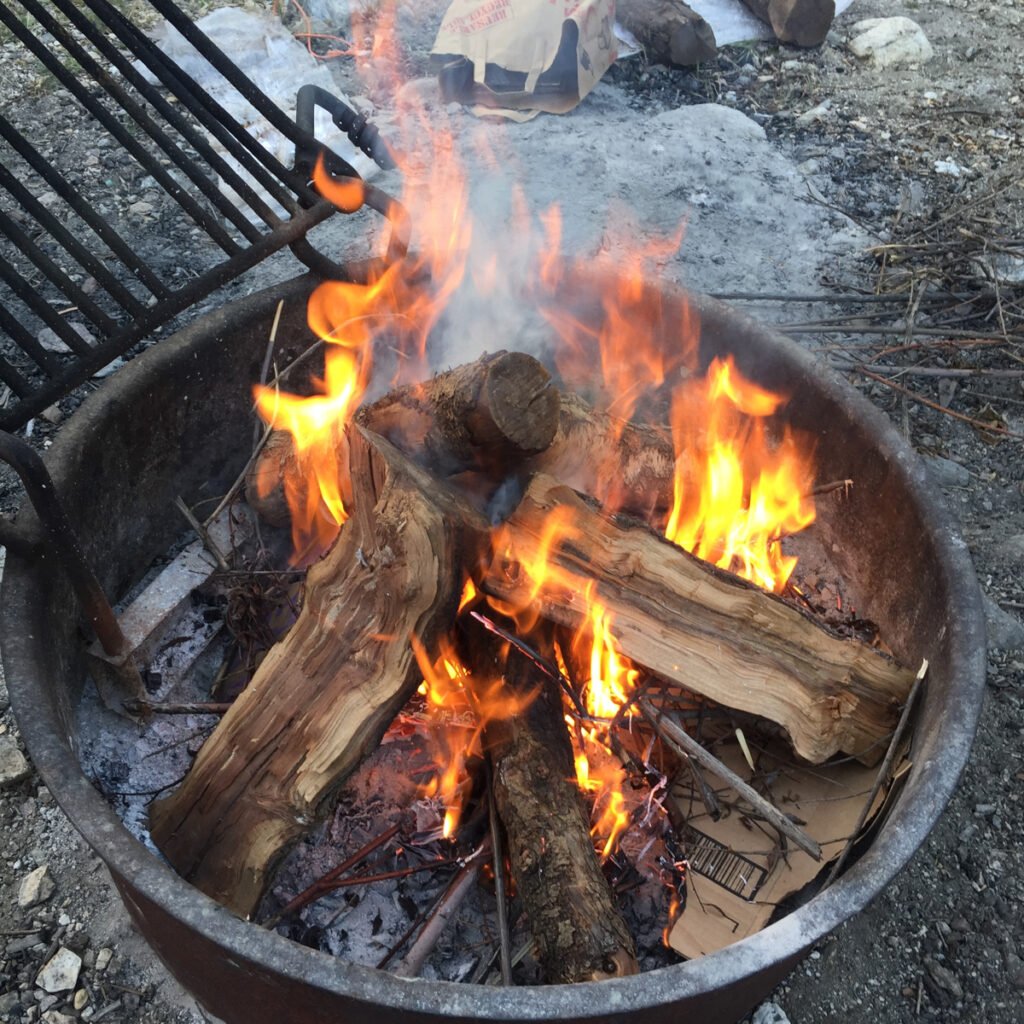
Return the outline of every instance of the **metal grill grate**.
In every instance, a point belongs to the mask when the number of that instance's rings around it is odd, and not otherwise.
[[[287,168],[231,114],[108,0],[0,0],[0,23],[95,123],[96,128],[174,201],[173,213],[212,244],[212,255],[198,272],[149,262],[119,226],[84,196],[79,173],[64,173],[32,143],[32,129],[0,115],[0,400],[0,429],[19,427],[174,317],[287,245],[310,268],[339,271],[304,239],[309,230],[336,212],[309,185],[309,167],[320,147],[312,136],[314,105],[325,106],[356,146],[382,166],[394,166],[375,128],[348,106],[315,88],[301,91],[295,122],[247,78],[170,0],[148,0],[154,14],[164,17],[276,129],[295,145],[295,165]],[[378,190],[367,185],[367,205],[400,220],[400,207]],[[328,150],[327,168],[334,174],[358,176],[350,164]],[[45,183],[47,203],[25,185],[28,181]],[[47,328],[63,344],[41,344]],[[220,180],[238,196],[235,203],[221,189]]]

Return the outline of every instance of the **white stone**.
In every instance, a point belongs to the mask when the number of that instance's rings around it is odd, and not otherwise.
[[[66,1014],[57,1010],[50,1010],[42,1014],[41,1021],[45,1024],[77,1024],[76,1018],[72,1015]]]
[[[82,957],[65,947],[61,947],[40,971],[36,978],[36,985],[48,993],[58,993],[72,990],[76,986],[82,964]]]
[[[66,353],[70,351],[69,347],[56,333],[53,329],[47,327],[40,330],[37,336],[37,341],[47,351],[58,353]],[[95,337],[84,325],[70,320],[68,324],[86,343],[92,344],[96,341]]]
[[[765,1002],[756,1009],[752,1017],[752,1024],[790,1024],[790,1021],[784,1010],[775,1002]]]
[[[0,788],[19,782],[30,774],[30,769],[28,763],[19,749],[13,737],[4,734],[0,739]]]
[[[46,901],[54,893],[55,885],[47,865],[42,865],[24,877],[21,881],[17,898],[19,907],[24,908],[29,908]]]
[[[107,947],[103,947],[97,952],[95,966],[96,972],[102,972],[108,967],[113,957],[113,950]]]
[[[83,988],[79,988],[75,993],[73,1001],[73,1006],[76,1011],[80,1011],[85,1007],[89,1000],[89,994],[87,990]]]
[[[917,23],[906,17],[892,17],[862,20],[852,26],[849,48],[854,55],[863,59],[869,59],[878,67],[889,67],[925,63],[933,57],[933,49],[923,31]]]
[[[934,168],[937,173],[959,178],[963,172],[963,168],[951,158],[944,158],[934,162]]]

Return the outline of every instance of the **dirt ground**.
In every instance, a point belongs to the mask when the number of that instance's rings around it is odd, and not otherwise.
[[[1012,1024],[1024,1019],[1024,842],[1024,812],[1020,797],[1024,771],[1024,394],[1022,378],[1024,327],[1024,10],[1018,0],[905,2],[857,0],[818,50],[802,51],[767,42],[722,48],[718,61],[693,72],[627,61],[611,69],[586,118],[616,118],[616,133],[634,123],[639,164],[653,123],[680,108],[713,102],[739,111],[765,131],[763,159],[776,160],[823,232],[830,223],[843,244],[824,261],[769,261],[770,243],[753,221],[733,216],[724,242],[763,254],[774,270],[760,292],[899,291],[907,303],[868,309],[838,304],[745,303],[756,316],[781,322],[825,358],[933,370],[898,378],[930,407],[880,381],[853,372],[849,378],[885,410],[935,471],[960,522],[993,616],[987,693],[971,761],[949,809],[911,865],[870,908],[821,944],[772,997],[793,1024],[959,1021]],[[61,1023],[76,1018],[147,1024],[193,1024],[204,1018],[132,932],[98,862],[74,831],[33,772],[0,789],[0,1021]],[[180,239],[159,232],[160,198],[150,186],[119,177],[120,154],[78,143],[73,109],[28,67],[12,42],[0,40],[0,91],[5,113],[32,107],[62,120],[67,145],[81,144],[83,179],[140,240],[152,238],[152,257],[173,264]],[[934,58],[918,68],[877,68],[853,56],[847,45],[851,25],[862,18],[905,14],[920,24],[934,48]],[[40,997],[33,983],[40,966],[63,944],[84,956],[78,1008],[62,995]],[[422,75],[436,20],[435,5],[424,5],[410,20],[408,76]],[[20,909],[16,897],[21,878],[44,864],[54,879],[54,895],[31,909]],[[0,744],[18,744],[17,728],[0,675]],[[713,290],[715,263],[670,272]],[[946,337],[1004,336],[998,345],[934,346],[943,331]],[[234,293],[293,271],[276,262]],[[543,117],[522,133],[560,133],[560,119]],[[17,489],[0,476],[0,512],[13,508]],[[951,304],[929,303],[928,286],[964,296]],[[41,448],[59,427],[38,420],[34,436]],[[942,370],[996,371],[995,375],[941,376]],[[608,176],[623,166],[608,157]],[[353,89],[344,67],[338,80]]]

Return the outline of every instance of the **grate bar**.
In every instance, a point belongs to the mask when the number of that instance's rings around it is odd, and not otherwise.
[[[122,308],[134,315],[140,312],[143,306],[111,273],[102,262],[80,243],[57,219],[45,206],[30,193],[6,167],[0,164],[0,187],[5,188],[22,207],[49,232],[52,237],[109,293]]]
[[[4,382],[18,398],[23,398],[31,393],[31,386],[4,357],[0,356],[0,381]],[[0,306],[0,326],[5,323],[4,315],[5,311]]]
[[[209,115],[230,132],[231,137],[279,182],[284,182],[292,192],[299,194],[306,203],[314,202],[319,198],[309,186],[306,179],[281,163],[187,73],[177,65],[106,0],[82,0],[117,32],[132,40],[132,48],[156,76],[171,87],[183,102],[199,105],[207,110]],[[295,124],[230,62],[218,48],[214,47],[224,65],[234,68],[236,75],[223,75],[261,114],[263,105],[254,102],[254,96],[262,97],[266,105],[275,112],[275,118],[266,118],[290,139],[296,140]],[[271,191],[276,199],[291,212],[298,208],[293,194],[281,193],[279,184]],[[195,45],[193,37],[197,36],[213,46],[199,30],[194,29],[186,37]],[[244,90],[236,84],[236,79],[246,84]],[[215,69],[224,74],[222,68],[214,65]],[[160,13],[165,13],[152,1]]]
[[[104,35],[91,20],[80,13],[74,0],[50,0],[139,93],[167,120],[210,166],[254,211],[268,226],[273,227],[280,223],[280,218],[234,168],[224,159],[180,112],[162,96],[158,88],[150,84]]]
[[[30,397],[24,399],[11,416],[0,410],[0,430],[24,421],[39,413],[137,342],[144,338],[168,320],[253,267],[278,250],[305,236],[308,231],[335,213],[335,206],[321,199],[315,206],[302,211],[272,234],[265,235],[261,240],[174,293],[158,307],[153,308],[109,340],[92,348],[89,355],[66,367],[45,385],[34,390]],[[4,264],[0,260],[0,273]]]
[[[258,239],[262,232],[218,189],[216,185],[152,119],[141,105],[135,102],[125,90],[36,0],[19,0],[22,5],[114,100],[146,133],[224,217],[233,224],[250,243]]]
[[[23,301],[27,301],[22,292],[22,288],[39,304],[38,308],[33,307],[42,320],[63,340],[65,333],[73,335],[77,344],[84,344],[83,340],[54,309],[32,290],[20,275],[5,261],[0,260],[0,280],[4,281]],[[9,331],[16,339],[22,349],[48,377],[60,372],[60,364],[54,355],[48,352],[29,331],[19,324],[16,331]],[[17,323],[6,308],[0,305],[0,325],[8,329],[6,325],[9,320]]]
[[[168,290],[148,265],[133,251],[119,234],[83,199],[75,188],[23,137],[0,112],[0,135],[26,162],[75,212],[154,296],[164,298],[169,294]]]
[[[168,58],[158,46],[105,0],[82,0],[96,16],[104,21],[113,32],[123,39],[132,51],[167,88],[174,92],[181,104],[209,131],[276,201],[292,213],[297,207],[294,194],[282,184],[282,173],[288,170],[277,161],[202,88],[190,75]],[[234,125],[234,131],[225,126],[230,122]]]
[[[145,149],[117,120],[103,104],[91,95],[78,79],[20,21],[5,3],[0,2],[0,19],[33,54],[139,163],[146,168],[164,189],[210,237],[227,255],[232,256],[239,252],[241,247],[221,226],[211,212],[205,209],[161,166],[153,161]]]
[[[100,331],[106,332],[116,330],[116,324],[38,246],[17,223],[4,212],[0,210],[0,228],[14,244],[59,290],[63,292]],[[51,326],[73,350],[85,355],[90,349],[87,343],[56,314],[49,310],[67,330],[63,331],[51,322]],[[27,281],[22,278],[20,297],[26,302],[25,295],[33,291]]]

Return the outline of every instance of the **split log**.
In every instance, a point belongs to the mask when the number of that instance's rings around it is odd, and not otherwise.
[[[675,465],[672,442],[667,434],[648,426],[631,423],[595,409],[573,391],[561,394],[558,430],[550,445],[526,465],[531,472],[545,474],[581,492],[594,496],[608,508],[622,509],[648,520],[668,514],[672,502]]]
[[[835,0],[743,0],[748,9],[758,18],[770,25],[778,41],[793,43],[802,47],[811,47],[819,45],[824,41],[835,17]]]
[[[715,57],[717,46],[713,30],[700,14],[678,0],[616,0],[616,19],[632,33],[644,48],[650,61],[686,67],[695,65]]]
[[[533,356],[501,351],[436,376],[423,383],[398,388],[357,413],[357,422],[388,440],[403,453],[443,476],[473,469],[500,479],[525,459],[543,450],[554,438],[559,421],[559,395],[547,371]],[[290,521],[285,493],[301,483],[302,474],[290,435],[284,431],[273,432],[246,477],[246,499],[264,520],[281,527]]]
[[[575,778],[572,748],[564,720],[560,690],[557,682],[517,648],[511,646],[506,656],[499,656],[499,642],[474,621],[464,628],[467,661],[474,666],[474,679],[501,679],[506,694],[529,703],[520,714],[487,722],[484,734],[485,747],[492,764],[492,783],[497,810],[508,837],[508,855],[517,895],[521,899],[540,962],[550,983],[567,983],[596,980],[638,973],[634,941],[616,906],[611,889],[602,872],[589,831],[588,819]],[[530,635],[530,643],[553,664],[554,650],[551,627],[543,627]]]
[[[350,474],[355,495],[354,511],[329,553],[308,571],[303,611],[285,639],[274,647],[199,754],[189,775],[173,794],[153,804],[150,818],[153,840],[183,877],[242,917],[253,913],[274,865],[292,840],[304,833],[328,808],[334,793],[363,756],[378,744],[384,731],[421,680],[410,637],[429,651],[452,624],[463,582],[462,564],[478,558],[488,527],[460,498],[414,465],[383,439],[354,425],[350,432]]]
[[[545,522],[556,507],[565,506],[573,513],[573,534],[546,552],[552,579],[536,598],[542,617],[576,628],[586,621],[585,585],[594,582],[594,597],[607,608],[612,631],[621,653],[639,667],[729,707],[765,717],[785,728],[798,755],[820,764],[840,750],[870,765],[879,761],[915,675],[861,642],[842,639],[783,600],[695,558],[642,525],[619,522],[591,508],[571,489],[547,477],[535,477],[517,510],[505,524],[514,559],[528,562],[542,548]],[[517,607],[526,604],[533,585],[519,565],[497,558],[486,572],[481,585],[486,592]]]

